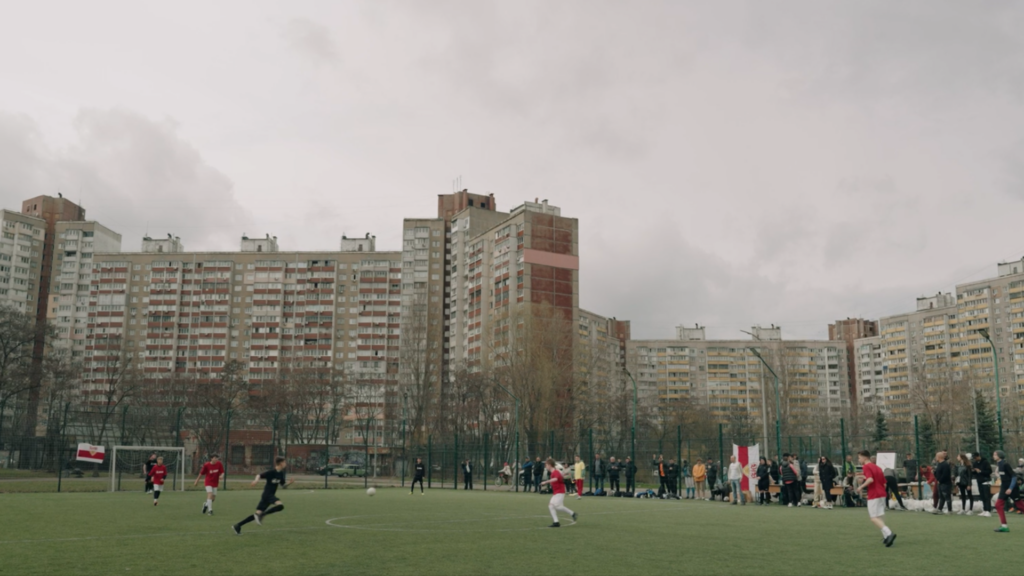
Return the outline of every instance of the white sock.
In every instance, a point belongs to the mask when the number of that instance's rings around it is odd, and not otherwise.
[[[892,532],[887,526],[883,526],[882,531],[882,533],[884,538],[888,538],[892,533]]]
[[[551,514],[554,523],[559,523],[559,522],[556,510],[554,506],[549,506],[549,511]]]
[[[209,499],[206,502],[206,506],[208,510],[212,511],[213,501]]]

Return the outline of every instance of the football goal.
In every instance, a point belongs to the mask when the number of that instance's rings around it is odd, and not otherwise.
[[[145,465],[150,455],[154,454],[159,457],[163,457],[168,473],[165,486],[171,490],[184,491],[186,458],[184,447],[148,446],[114,446],[111,457],[110,492],[126,490],[144,490],[146,483]]]

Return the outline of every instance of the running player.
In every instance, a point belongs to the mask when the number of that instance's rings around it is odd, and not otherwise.
[[[996,532],[1004,533],[1009,531],[1006,518],[1006,509],[1010,507],[1009,502],[1011,499],[1016,500],[1019,495],[1019,488],[1016,484],[1017,479],[1010,465],[1005,459],[1005,453],[1001,450],[994,451],[993,458],[996,463],[997,471],[1000,481],[999,492],[996,507],[997,512],[1000,519],[1001,526],[995,529]],[[983,494],[982,497],[991,497],[987,494]]]
[[[157,460],[157,456],[154,452],[147,459],[143,466],[143,471],[145,478],[145,493],[148,494],[153,492],[153,485],[150,479],[150,473],[152,469],[156,464]]]
[[[421,495],[424,495],[423,481],[425,474],[425,466],[422,462],[422,458],[417,458],[414,469],[414,477],[411,486],[410,495],[414,494],[414,487],[418,481],[421,489]]]
[[[197,478],[194,483],[195,487],[198,483],[199,479],[205,477],[204,484],[207,497],[202,510],[203,514],[213,515],[213,503],[216,497],[220,478],[224,473],[224,466],[219,460],[218,455],[214,454],[209,457],[209,461],[203,465]]]
[[[153,502],[154,506],[158,505],[159,498],[163,490],[165,478],[167,477],[167,469],[164,463],[163,457],[158,457],[155,463],[151,468],[147,477],[148,481],[152,483],[152,487],[154,498]]]
[[[254,514],[249,516],[232,527],[237,536],[241,534],[241,527],[250,522],[255,521],[258,525],[262,525],[262,518],[267,515],[282,511],[284,507],[281,501],[276,497],[276,491],[279,486],[286,487],[295,481],[286,481],[285,469],[287,465],[285,458],[276,456],[274,468],[256,476],[250,486],[255,486],[261,479],[266,482],[261,499]]]
[[[866,449],[858,453],[858,459],[863,468],[863,475],[865,479],[860,488],[867,488],[867,506],[870,520],[882,531],[885,547],[891,547],[897,535],[886,526],[883,518],[887,505],[887,497],[886,482],[883,471],[875,464],[871,460],[870,454]]]
[[[561,511],[570,515],[575,522],[577,514],[564,506],[564,500],[566,491],[564,479],[562,474],[557,468],[553,458],[548,458],[545,464],[546,469],[549,475],[549,479],[541,483],[541,486],[546,485],[550,485],[552,490],[552,496],[549,502],[549,510],[553,519],[553,523],[548,527],[553,528],[560,528],[557,512]]]

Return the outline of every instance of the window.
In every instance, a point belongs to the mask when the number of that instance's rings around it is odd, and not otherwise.
[[[230,464],[239,466],[245,464],[245,446],[231,446],[230,457]]]
[[[251,447],[251,465],[256,466],[261,466],[265,465],[269,466],[273,466],[274,448],[272,445],[258,445]]]

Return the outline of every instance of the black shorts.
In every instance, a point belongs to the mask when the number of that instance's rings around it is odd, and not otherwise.
[[[261,512],[265,512],[270,506],[274,505],[280,501],[276,495],[264,495],[257,506],[256,509]]]

